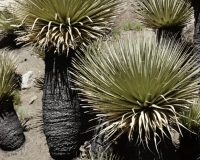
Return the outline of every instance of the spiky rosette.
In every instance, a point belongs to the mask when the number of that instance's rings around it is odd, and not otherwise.
[[[157,144],[156,137],[160,137],[157,133],[159,129],[163,137],[167,134],[165,128],[170,132],[169,121],[174,121],[178,126],[181,125],[178,121],[179,114],[183,111],[190,108],[192,101],[195,96],[194,92],[198,90],[199,88],[198,84],[200,79],[194,77],[199,71],[199,65],[197,65],[195,60],[185,49],[185,43],[179,43],[173,40],[165,40],[161,38],[159,44],[156,39],[156,35],[146,37],[146,33],[138,35],[135,39],[124,39],[99,43],[95,43],[88,48],[84,50],[85,56],[79,56],[78,60],[74,59],[73,64],[77,71],[73,71],[78,88],[89,103],[94,112],[98,112],[97,118],[104,118],[107,120],[101,125],[109,125],[99,133],[101,134],[106,133],[108,138],[119,131],[117,138],[120,134],[127,133],[130,140],[134,138],[132,133],[139,132],[137,139],[140,144],[145,139],[147,145],[152,131],[154,135],[155,144]]]
[[[138,18],[146,27],[156,29],[165,29],[183,27],[189,23],[193,17],[193,12],[194,12],[190,2],[187,0],[137,0],[135,4],[137,9],[136,8],[136,12],[139,18]]]
[[[23,22],[28,28],[26,33],[21,32],[21,37],[16,40],[24,42],[34,42],[36,46],[46,48],[55,47],[55,49],[63,51],[69,48],[75,49],[78,46],[86,43],[92,39],[96,39],[106,34],[110,30],[111,18],[115,17],[118,13],[120,7],[119,0],[41,0],[29,0],[23,1],[17,0],[16,14]]]
[[[187,111],[183,112],[183,117],[182,115],[179,119],[179,122],[185,126],[189,129],[193,131],[198,133],[199,132],[200,124],[200,102],[197,102],[199,103],[193,105],[190,110],[191,111]]]
[[[17,65],[16,64],[16,58],[14,58],[14,56],[10,54],[6,54],[2,53],[4,54],[0,54],[0,107],[1,105],[1,104],[8,100],[9,100],[13,99],[10,97],[14,96],[14,93],[18,83],[18,78],[17,78],[15,73]],[[2,109],[1,106],[0,109]]]

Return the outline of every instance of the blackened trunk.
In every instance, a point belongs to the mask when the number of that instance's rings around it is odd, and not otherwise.
[[[198,147],[197,152],[196,160],[198,160],[200,157],[200,132],[198,132],[196,137],[197,145],[197,149]]]
[[[149,147],[153,150],[150,151],[147,147],[145,149],[142,144],[134,146],[134,151],[135,155],[134,160],[178,160],[178,156],[175,151],[174,146],[173,147],[172,142],[168,143],[170,142],[164,143],[162,142],[157,146],[158,148],[159,155],[155,149],[152,149],[152,148],[156,146],[154,146],[154,142],[150,142]]]
[[[178,151],[180,156],[180,160],[198,160],[198,159],[200,156],[200,147],[199,142],[200,138],[198,134],[194,134],[189,132],[190,131],[184,130],[183,131],[183,137],[181,139],[180,147]]]
[[[183,27],[171,27],[167,28],[162,28],[157,30],[157,36],[158,42],[160,41],[161,37],[165,38],[166,39],[175,39],[176,41],[180,41],[181,39],[181,32],[182,34]]]
[[[55,159],[66,159],[71,160],[77,153],[79,146],[80,119],[80,107],[77,92],[71,89],[75,86],[70,80],[70,74],[68,69],[71,67],[71,57],[76,54],[71,49],[68,55],[64,54],[60,55],[57,53],[50,52],[46,53],[45,62],[45,79],[43,93],[43,113],[44,131],[51,156]]]
[[[96,128],[94,132],[94,137],[96,138],[92,139],[91,144],[91,151],[93,155],[96,158],[94,159],[98,159],[98,156],[101,154],[103,154],[104,159],[106,159],[106,156],[111,156],[109,155],[115,154],[116,150],[117,149],[119,148],[116,143],[112,142],[114,143],[110,144],[111,141],[114,136],[109,139],[107,139],[106,134],[106,133],[99,135],[101,131],[102,130],[106,127],[108,126],[104,125],[101,125],[104,121],[104,119],[99,119],[101,120],[98,120],[98,127],[99,125],[101,126]]]
[[[3,110],[1,110],[0,117],[0,148],[6,151],[10,151],[15,150],[22,146],[25,141],[25,137],[23,133],[23,128],[19,120],[13,107],[13,104],[11,100],[10,102],[6,102],[2,104],[5,105],[5,109]]]
[[[144,140],[143,142],[145,146],[144,148],[143,144],[139,144],[134,146],[134,150],[135,154],[133,159],[136,160],[178,160],[178,155],[177,155],[175,146],[173,144],[171,139],[164,137],[164,139],[161,138],[163,137],[157,138],[157,144],[160,140],[160,142],[157,146],[157,150],[156,151],[155,145],[153,133],[151,133],[151,136],[148,142],[149,150],[146,146],[146,142]],[[135,136],[136,138],[137,136],[137,132]],[[161,135],[159,132],[158,130],[158,134]],[[170,137],[170,135],[167,136]]]
[[[193,40],[194,45],[194,49],[195,57],[199,65],[200,61],[200,4],[199,0],[192,0],[192,5],[194,9],[194,16],[195,20],[194,25],[195,29],[194,27],[194,42]],[[200,76],[200,74],[199,72],[197,76]]]
[[[91,113],[91,109],[87,108],[81,108],[81,129],[80,140],[80,144],[84,144],[86,140],[87,141],[90,141],[93,137],[94,134],[93,131],[89,131],[90,128],[96,125],[95,121],[93,120],[94,121],[89,121],[91,120],[97,117],[96,116],[96,115]],[[82,101],[81,100],[81,105],[85,105],[84,106],[88,103],[85,102],[85,103]],[[80,97],[80,99],[84,99],[84,97]]]

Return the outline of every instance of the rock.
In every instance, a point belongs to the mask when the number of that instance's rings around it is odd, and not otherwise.
[[[34,94],[33,97],[32,96],[29,102],[29,105],[33,103],[37,98],[36,94],[35,96]]]
[[[175,130],[176,129],[171,129],[170,134],[171,134],[172,142],[175,148],[178,149],[180,146],[180,140],[181,136],[180,133]]]
[[[26,89],[30,88],[32,84],[30,80],[31,76],[33,75],[33,71],[28,71],[27,73],[22,76],[22,82],[21,89]]]

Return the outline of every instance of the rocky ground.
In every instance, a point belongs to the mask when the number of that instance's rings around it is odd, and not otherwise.
[[[23,79],[22,89],[19,91],[22,103],[16,107],[19,117],[23,123],[26,119],[31,119],[27,122],[28,126],[38,126],[37,128],[33,128],[25,132],[26,140],[25,144],[22,147],[15,151],[7,152],[0,150],[0,160],[50,160],[52,159],[49,154],[44,134],[43,135],[41,124],[42,114],[41,107],[42,109],[42,104],[41,100],[42,96],[42,91],[38,88],[37,83],[37,79],[44,77],[44,61],[36,56],[30,45],[25,47],[15,48],[14,49],[4,48],[1,49],[0,52],[11,52],[18,57],[18,68],[17,70],[18,74],[22,75]],[[127,4],[125,9],[123,13],[116,18],[115,23],[115,28],[113,31],[113,35],[122,35],[126,36],[126,35],[131,33],[133,35],[140,30],[137,26],[139,25],[141,27],[139,23],[135,21],[134,22],[135,16],[129,0],[124,0]],[[10,2],[13,2],[13,0],[0,0],[0,10],[4,5],[9,6]],[[127,27],[125,26],[130,23],[131,27]],[[188,27],[191,31],[192,25]]]

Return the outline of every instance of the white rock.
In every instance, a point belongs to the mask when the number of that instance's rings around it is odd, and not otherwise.
[[[30,88],[32,84],[30,80],[31,76],[33,75],[33,71],[28,71],[27,73],[22,76],[22,82],[21,87],[22,89],[26,89]]]

